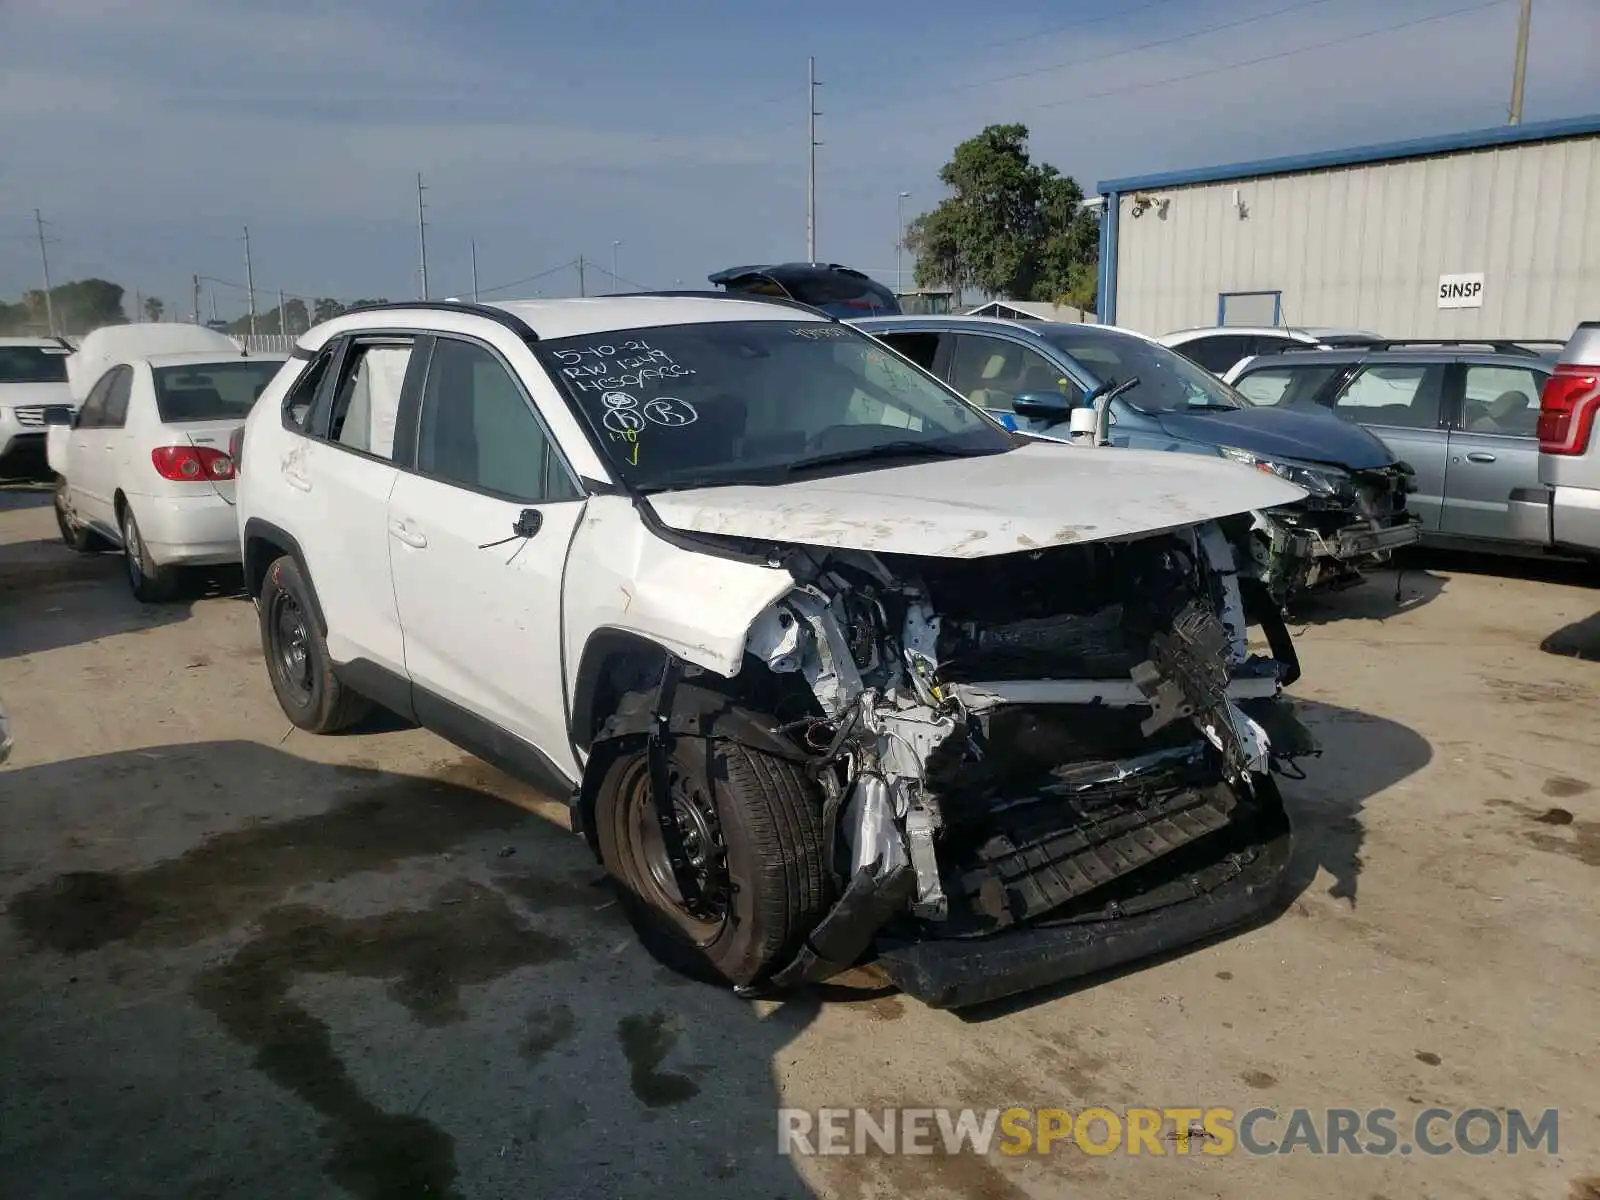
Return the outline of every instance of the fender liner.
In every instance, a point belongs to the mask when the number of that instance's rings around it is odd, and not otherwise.
[[[251,552],[251,541],[258,540],[276,545],[294,559],[299,570],[308,587],[314,617],[322,635],[326,636],[328,627],[304,552],[297,539],[277,525],[256,516],[245,521],[242,540],[242,557],[246,586],[252,600],[259,600],[260,584],[271,561],[263,562]]]

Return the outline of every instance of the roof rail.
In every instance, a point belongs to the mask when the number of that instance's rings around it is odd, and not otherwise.
[[[794,299],[732,290],[687,290],[662,290],[608,293],[603,298],[650,296],[673,298],[691,298],[746,301],[771,304],[801,310],[840,324],[840,319],[822,310]]]
[[[532,327],[507,309],[496,306],[470,302],[442,300],[417,300],[413,301],[391,301],[351,307],[341,314],[413,310],[457,312],[477,316],[496,322],[525,340],[538,341],[538,335]]]
[[[1351,348],[1379,351],[1399,348],[1437,346],[1445,347],[1486,346],[1498,353],[1538,356],[1538,352],[1528,348],[1536,345],[1561,346],[1565,343],[1555,339],[1533,338],[1412,338],[1390,339],[1386,338]]]

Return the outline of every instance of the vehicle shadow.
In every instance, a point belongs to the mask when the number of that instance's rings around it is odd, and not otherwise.
[[[1324,871],[1329,877],[1328,896],[1356,906],[1365,832],[1362,814],[1368,800],[1426,767],[1433,757],[1433,747],[1421,734],[1397,722],[1335,705],[1295,698],[1295,712],[1318,740],[1321,756],[1300,762],[1307,778],[1300,780],[1279,778],[1293,833],[1293,848],[1282,891],[1277,903],[1249,924],[1162,955],[959,1012],[964,1021],[983,1022],[1099,986],[1103,983],[1174,960],[1274,922],[1310,889]]]
[[[171,602],[143,605],[130,594],[121,553],[113,551],[88,556],[74,567],[75,578],[18,590],[0,589],[0,660],[35,654],[124,634],[141,632],[190,619],[193,604],[201,599],[243,596],[243,576],[239,567],[208,568],[184,573],[178,594]]]
[[[1463,551],[1427,548],[1410,550],[1403,561],[1404,569],[1409,573],[1413,566],[1457,573],[1500,577],[1586,588],[1600,588],[1600,566],[1577,559],[1539,556],[1519,556],[1479,554]]]
[[[1590,616],[1557,629],[1541,641],[1540,650],[1553,655],[1577,658],[1588,661],[1600,661],[1600,610]]]
[[[119,1194],[235,1197],[344,1194],[373,1199],[407,1196],[812,1196],[778,1143],[773,1057],[808,1026],[823,999],[805,994],[770,1010],[666,972],[643,953],[582,840],[520,807],[519,786],[468,760],[423,777],[315,763],[251,742],[212,742],[147,748],[0,773],[0,1122],[0,1170],[12,1194],[99,1198],[112,1178]]]
[[[1350,619],[1381,621],[1429,604],[1440,596],[1448,585],[1447,578],[1412,565],[1367,572],[1364,582],[1340,591],[1319,590],[1292,600],[1284,619],[1291,626],[1323,625]]]

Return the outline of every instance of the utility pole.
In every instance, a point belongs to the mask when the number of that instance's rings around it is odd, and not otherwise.
[[[194,324],[199,325],[201,318],[201,283],[199,275],[195,273],[192,277],[192,318]]]
[[[279,330],[280,335],[286,335],[288,331],[286,325],[286,315],[284,294],[281,288],[277,290],[279,303],[278,308],[280,329]]]
[[[253,265],[251,255],[248,226],[244,226],[244,237],[243,235],[247,284],[248,302],[249,333],[253,336],[257,334],[256,314],[256,301],[253,283]]]
[[[426,241],[423,196],[425,189],[420,171],[417,175],[417,194],[421,297],[424,301],[429,298],[429,290]]]
[[[1521,125],[1522,115],[1527,56],[1531,18],[1532,0],[1522,0],[1520,11],[1511,101],[1508,121],[1509,125]]]
[[[212,322],[215,322],[219,320],[216,301],[216,295],[215,288],[211,287],[209,295],[211,315]]]
[[[41,261],[48,332],[51,337],[56,337],[57,331],[53,308],[53,302],[44,228],[45,224],[39,211],[36,207],[35,214]]]
[[[905,222],[903,212],[903,202],[912,195],[907,191],[900,191],[897,197],[897,219],[899,238],[896,244],[896,293],[903,293],[902,261],[905,233]]]
[[[581,253],[577,260],[577,274],[580,298],[586,296],[584,271],[585,267],[585,261]]]
[[[618,258],[618,249],[622,243],[619,239],[612,242],[612,268],[611,273],[614,285],[620,285],[620,280],[617,274]]]
[[[472,291],[474,304],[480,301],[479,289],[479,282],[475,238],[470,241],[471,261]]]
[[[819,85],[815,75],[815,57],[808,57],[808,117],[809,127],[807,205],[807,262],[817,261],[816,250],[816,149],[820,144],[816,139],[816,118],[821,114],[815,109],[816,89]]]

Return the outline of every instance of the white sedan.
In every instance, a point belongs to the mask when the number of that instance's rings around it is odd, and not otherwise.
[[[82,406],[71,425],[52,425],[47,442],[49,464],[56,477],[55,503],[62,540],[79,552],[107,546],[124,548],[129,584],[138,600],[155,603],[174,596],[182,567],[239,562],[240,546],[234,507],[234,464],[227,450],[228,439],[286,359],[283,355],[246,356],[229,337],[200,327],[168,324],[113,327],[90,334],[68,364]]]

